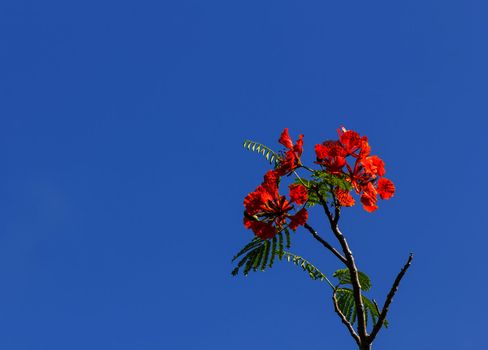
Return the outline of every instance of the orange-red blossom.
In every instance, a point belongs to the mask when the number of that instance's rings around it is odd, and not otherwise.
[[[361,137],[357,132],[343,128],[338,129],[339,140],[328,140],[321,144],[316,145],[315,148],[317,158],[316,163],[321,165],[328,172],[335,175],[344,176],[352,186],[356,193],[360,195],[360,200],[365,210],[369,212],[373,212],[378,208],[377,203],[377,194],[382,199],[388,199],[392,197],[395,191],[395,187],[392,181],[383,177],[385,173],[384,161],[375,155],[370,155],[371,148],[365,135]],[[349,191],[337,188],[334,191],[339,204],[343,206],[352,206],[355,202]],[[347,160],[354,161],[350,164]]]
[[[270,239],[277,233],[287,228],[295,230],[301,225],[305,224],[308,218],[308,213],[306,209],[302,208],[292,215],[290,212],[294,209],[293,203],[300,205],[304,204],[308,200],[307,190],[303,185],[293,184],[289,186],[289,194],[290,200],[287,200],[285,196],[280,195],[278,189],[280,177],[276,171],[270,170],[264,177],[263,183],[245,197],[244,202],[245,209],[244,224],[248,229],[252,229],[255,235],[263,239]]]

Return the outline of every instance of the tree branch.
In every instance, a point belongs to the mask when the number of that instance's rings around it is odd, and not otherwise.
[[[351,278],[351,282],[353,289],[353,297],[354,295],[358,324],[358,330],[359,336],[362,341],[366,339],[367,337],[366,323],[364,310],[364,306],[361,294],[361,288],[359,280],[358,271],[353,255],[349,247],[345,238],[339,229],[337,225],[333,225],[333,231],[340,243],[344,253],[347,260],[347,264],[346,265],[349,271]]]
[[[338,314],[341,319],[343,324],[347,327],[351,335],[355,340],[360,347],[361,345],[361,340],[358,335],[355,331],[352,325],[347,319],[344,315],[339,308],[338,303],[336,296],[336,292],[334,290],[332,298],[334,305],[335,312]]]
[[[329,250],[340,260],[345,264],[347,264],[347,262],[346,258],[342,255],[332,246],[326,241],[321,237],[318,234],[309,224],[305,223],[304,227],[312,234],[314,238],[318,241],[325,247]]]
[[[396,278],[388,294],[383,307],[380,315],[377,322],[374,327],[371,334],[368,338],[369,343],[372,343],[383,324],[386,318],[389,308],[394,296],[398,289],[400,282],[405,274],[407,270],[410,266],[413,258],[413,254],[411,252],[407,261]]]
[[[346,265],[349,271],[351,279],[351,283],[353,288],[353,294],[355,302],[358,324],[358,330],[359,336],[362,342],[367,340],[368,334],[367,336],[366,321],[364,311],[364,306],[361,294],[361,288],[358,275],[358,270],[352,253],[345,238],[340,230],[339,231],[338,223],[340,216],[340,209],[339,209],[334,195],[335,209],[335,216],[333,217],[329,209],[325,200],[318,194],[320,202],[330,222],[331,229],[338,240],[340,244],[346,259]]]

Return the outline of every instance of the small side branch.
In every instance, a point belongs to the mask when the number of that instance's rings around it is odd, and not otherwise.
[[[347,319],[340,309],[338,305],[338,301],[337,300],[335,290],[332,297],[333,300],[335,312],[338,314],[341,319],[343,324],[347,327],[351,335],[355,340],[358,345],[361,346],[361,342],[360,338],[356,332],[355,331],[352,325]]]
[[[318,241],[326,248],[334,254],[342,263],[347,264],[347,261],[345,257],[340,254],[337,250],[321,237],[318,234],[309,224],[305,223],[304,227],[312,234],[314,238]]]
[[[403,277],[410,266],[413,258],[413,254],[411,252],[407,261],[396,278],[388,294],[377,322],[374,327],[369,337],[369,343],[372,343],[383,324],[386,318],[389,308],[394,296],[398,289],[400,283]]]

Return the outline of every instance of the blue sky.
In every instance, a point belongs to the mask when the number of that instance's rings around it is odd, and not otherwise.
[[[0,347],[7,349],[267,349],[355,349],[354,343],[332,310],[328,286],[310,280],[293,265],[278,264],[270,271],[232,279],[230,257],[253,236],[242,225],[242,198],[257,186],[268,167],[265,161],[241,148],[242,141],[249,137],[277,148],[280,131],[287,126],[293,136],[305,134],[305,161],[313,161],[313,145],[334,136],[339,124],[368,136],[374,151],[387,162],[387,175],[397,186],[397,195],[372,215],[354,207],[343,214],[343,227],[361,268],[373,278],[372,296],[382,302],[394,277],[411,250],[415,253],[414,264],[403,282],[390,311],[390,328],[380,333],[375,349],[479,349],[484,346],[487,308],[484,302],[486,282],[486,150],[488,58],[488,8],[484,1],[306,1],[82,1],[78,2],[5,0],[0,3],[0,253]],[[340,267],[305,231],[298,231],[293,238],[293,251],[310,259],[328,275]],[[310,221],[324,237],[331,237],[323,218],[313,212]]]

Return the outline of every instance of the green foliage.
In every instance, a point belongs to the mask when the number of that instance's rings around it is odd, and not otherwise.
[[[306,205],[307,207],[311,207],[315,205],[320,203],[319,194],[325,201],[329,196],[329,191],[330,186],[325,183],[321,183],[316,181],[304,179],[295,179],[294,183],[299,184],[305,185],[308,191],[308,199]],[[319,196],[317,193],[318,190]]]
[[[285,234],[287,238],[287,247],[289,247],[290,240],[289,239],[289,231],[285,229],[285,233],[281,232],[275,235],[272,239],[264,240],[258,237],[256,237],[235,255],[232,259],[233,262],[239,259],[236,267],[231,272],[233,276],[236,276],[241,268],[243,268],[243,274],[246,275],[251,271],[256,271],[260,270],[263,271],[267,268],[271,268],[273,266],[276,256],[281,260],[285,253],[284,250],[284,240],[283,235]]]
[[[285,251],[284,254],[285,255],[288,262],[291,262],[300,267],[314,280],[327,281],[332,287],[332,285],[328,279],[321,271],[308,261],[302,257],[294,254],[290,252]]]
[[[352,285],[350,276],[349,269],[345,268],[344,269],[340,269],[334,272],[333,277],[334,277],[338,278],[340,286],[341,285]],[[370,290],[372,286],[371,283],[370,279],[367,275],[362,272],[358,271],[358,277],[360,285],[362,290],[366,291]]]
[[[352,189],[351,183],[349,183],[344,175],[334,175],[322,170],[318,170],[313,172],[312,176],[315,180],[316,184],[317,183],[321,185],[319,186],[328,185],[328,189],[330,186],[339,188],[344,190],[348,190]]]
[[[257,152],[265,157],[270,163],[271,164],[278,165],[280,161],[280,156],[268,147],[264,145],[254,141],[250,140],[245,140],[243,144],[243,147],[254,152]]]
[[[348,321],[353,325],[356,321],[356,307],[352,289],[340,287],[344,285],[352,285],[349,269],[345,268],[346,269],[340,269],[334,272],[333,277],[336,277],[339,281],[339,287],[335,288],[335,293],[338,303],[339,308],[345,316]],[[365,319],[367,324],[369,318],[376,325],[380,313],[379,309],[375,302],[362,295],[362,299],[365,312]],[[365,273],[358,271],[358,276],[359,282],[363,291],[367,291],[371,289],[372,285],[369,277]],[[388,328],[388,323],[385,319],[384,326]]]
[[[330,196],[331,188],[335,188],[337,187],[346,190],[350,190],[351,186],[344,176],[330,174],[325,171],[319,170],[313,172],[312,176],[313,180],[301,179],[296,179],[295,183],[299,184],[303,184],[307,187],[308,191],[308,197],[307,206],[310,207],[320,203],[320,196],[325,202]]]
[[[354,325],[357,318],[356,307],[352,289],[346,288],[337,288],[334,292],[336,296],[338,306],[341,311],[349,322]],[[362,299],[364,307],[365,314],[366,326],[368,325],[369,320],[371,320],[374,326],[377,323],[380,312],[375,302],[362,295]],[[385,319],[384,324],[385,328],[388,328],[388,323]]]

